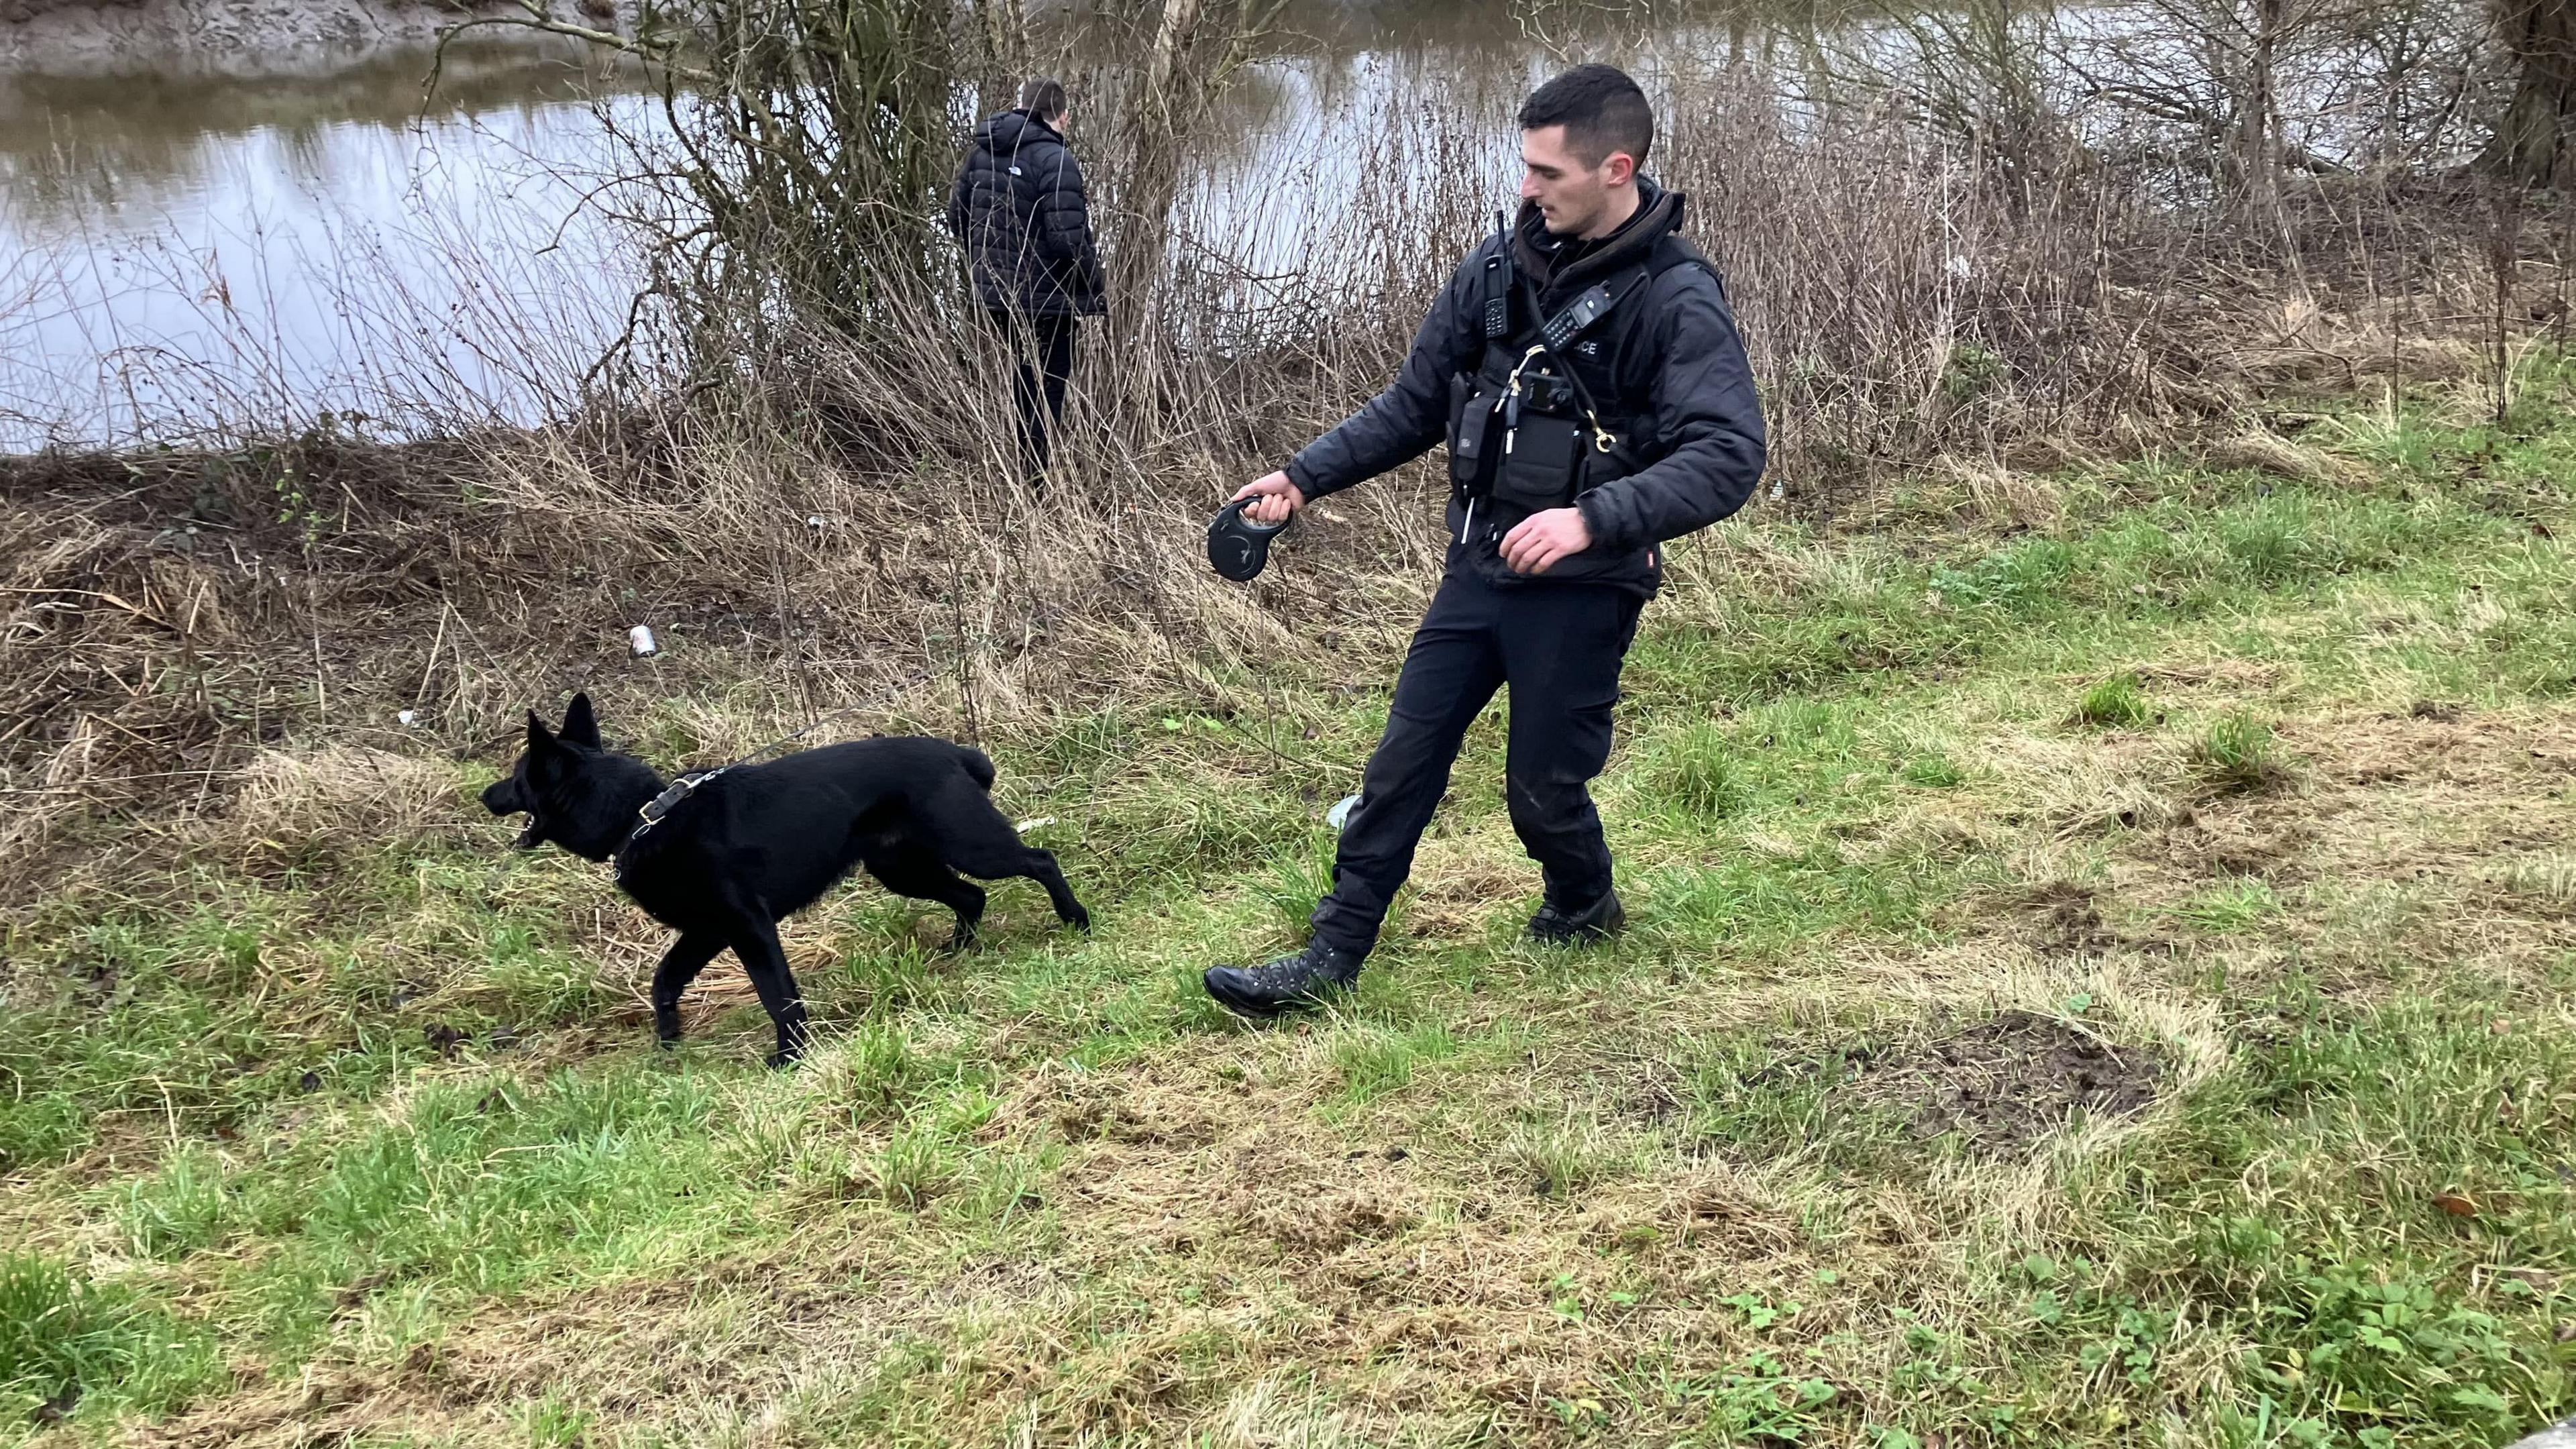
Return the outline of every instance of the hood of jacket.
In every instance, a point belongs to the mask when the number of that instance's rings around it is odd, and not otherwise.
[[[1642,175],[1637,178],[1639,204],[1633,216],[1608,237],[1592,241],[1556,236],[1546,231],[1543,218],[1534,203],[1524,202],[1514,230],[1514,262],[1521,272],[1540,293],[1586,286],[1644,258],[1663,238],[1679,228],[1684,215],[1686,195],[1668,190]]]
[[[1052,127],[1021,109],[998,114],[980,123],[975,134],[975,145],[999,156],[1036,142],[1063,144],[1063,137]]]

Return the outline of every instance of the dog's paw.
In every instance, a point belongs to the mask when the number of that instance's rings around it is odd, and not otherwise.
[[[802,1055],[801,1051],[783,1051],[774,1051],[765,1058],[766,1065],[775,1070],[784,1070],[795,1066],[800,1060]]]
[[[1076,931],[1087,934],[1093,930],[1092,919],[1087,909],[1077,907],[1075,913],[1067,919],[1067,924]]]
[[[953,954],[968,954],[980,949],[982,942],[978,931],[960,930],[953,933],[944,950]]]

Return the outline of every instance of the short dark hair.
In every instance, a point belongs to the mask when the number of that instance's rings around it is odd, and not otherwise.
[[[1603,64],[1584,64],[1563,72],[1534,91],[1519,112],[1518,124],[1524,131],[1564,125],[1569,146],[1595,168],[1615,152],[1627,152],[1640,168],[1646,163],[1654,137],[1654,117],[1644,92],[1632,78],[1618,68]]]
[[[1034,77],[1025,82],[1020,91],[1019,108],[1039,120],[1051,120],[1066,113],[1068,106],[1066,89],[1060,81],[1046,77]]]

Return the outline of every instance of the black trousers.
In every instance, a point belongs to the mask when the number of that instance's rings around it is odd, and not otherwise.
[[[1049,430],[1060,421],[1072,363],[1077,318],[1070,315],[1038,316],[988,309],[986,315],[992,327],[1004,338],[1015,359],[1014,399],[1019,421],[1019,436],[1023,469],[1032,480],[1042,474],[1050,458]]]
[[[1612,862],[1588,785],[1608,759],[1619,678],[1644,600],[1632,592],[1606,584],[1534,582],[1504,589],[1461,569],[1446,576],[1411,643],[1395,692],[1386,732],[1367,765],[1360,798],[1339,840],[1332,889],[1311,918],[1317,941],[1360,955],[1373,947],[1390,902],[1409,874],[1415,850],[1443,795],[1465,732],[1501,685],[1511,687],[1505,790],[1511,822],[1529,854],[1541,866],[1548,900],[1573,910],[1589,905],[1612,887]]]

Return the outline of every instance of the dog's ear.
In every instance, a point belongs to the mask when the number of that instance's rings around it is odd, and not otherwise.
[[[576,694],[568,707],[561,737],[565,742],[593,749],[601,748],[601,739],[592,704],[585,691]]]
[[[528,713],[527,748],[532,753],[544,753],[557,747],[557,740],[540,716],[531,709]]]

